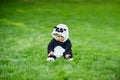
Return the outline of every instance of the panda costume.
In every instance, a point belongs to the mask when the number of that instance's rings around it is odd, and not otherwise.
[[[57,58],[61,57],[62,56],[66,59],[70,60],[74,60],[72,58],[72,48],[71,50],[72,46],[71,41],[69,39],[69,32],[68,27],[64,24],[58,24],[58,25],[54,27],[53,32],[51,34],[53,38],[49,43],[48,45],[47,52],[48,50],[48,56],[47,61],[53,61]],[[64,38],[63,42],[61,42],[56,39],[56,34],[57,34],[63,37]],[[67,54],[71,55],[67,58],[65,57]],[[52,51],[53,52],[52,55],[49,55]]]

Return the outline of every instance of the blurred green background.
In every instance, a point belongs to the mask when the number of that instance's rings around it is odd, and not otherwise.
[[[16,1],[23,2],[36,2],[40,1],[45,2],[81,2],[79,3],[84,2],[104,2],[102,3],[107,2],[120,2],[120,0],[1,0],[1,2],[12,2],[10,1],[14,2],[18,2]]]
[[[4,0],[0,2],[0,80],[119,80],[120,78],[120,0],[35,0]],[[64,59],[63,57],[58,59],[54,62],[46,62],[47,56],[47,46],[49,42],[52,38],[51,34],[53,27],[60,23],[68,25],[70,32],[70,39],[72,43],[73,55],[74,60],[70,62]]]

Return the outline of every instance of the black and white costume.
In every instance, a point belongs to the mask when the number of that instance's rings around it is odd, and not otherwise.
[[[65,57],[66,54],[70,54],[71,55],[70,58],[72,58],[72,48],[71,50],[72,46],[71,41],[69,39],[69,34],[68,27],[64,24],[58,24],[55,28],[54,26],[53,32],[50,34],[54,37],[53,38],[48,45],[48,54],[52,51],[54,56],[48,56],[47,60],[51,59],[49,58],[55,58],[53,59],[58,58],[60,57],[63,56]],[[55,34],[58,34],[64,37],[64,41],[62,42],[57,41],[56,38]]]
[[[62,56],[66,57],[64,56],[67,54],[71,54],[72,55],[72,51],[71,47],[72,47],[71,43],[69,39],[68,40],[64,42],[60,42],[54,39],[52,39],[48,46],[48,52],[49,54],[52,50],[53,51],[55,56],[58,58]],[[71,57],[72,57],[73,56],[71,56]]]

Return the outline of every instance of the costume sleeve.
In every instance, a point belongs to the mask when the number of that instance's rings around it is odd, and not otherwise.
[[[71,54],[72,56],[72,45],[70,40],[69,39],[66,43],[65,48],[65,54]]]
[[[48,54],[52,51],[54,51],[54,40],[53,39],[49,42],[48,47],[47,49],[48,53]]]

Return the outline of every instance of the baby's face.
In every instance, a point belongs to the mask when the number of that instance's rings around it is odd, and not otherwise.
[[[54,35],[56,36],[56,40],[60,42],[63,42],[64,41],[64,37],[58,34]]]

